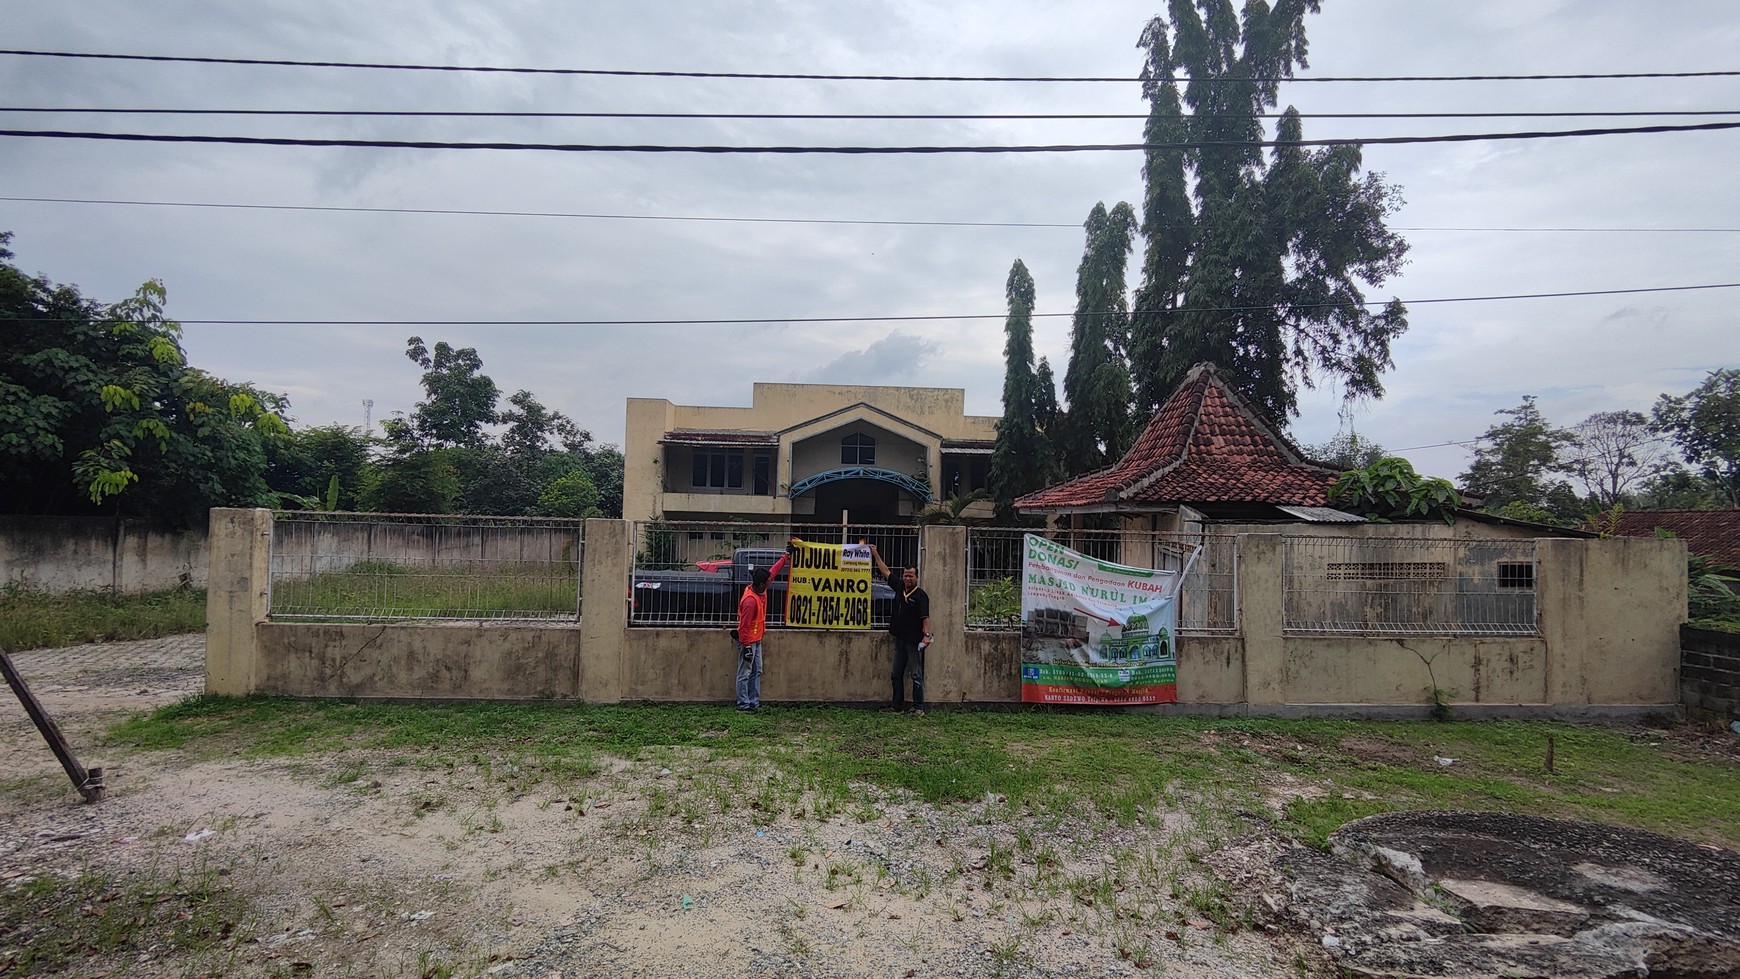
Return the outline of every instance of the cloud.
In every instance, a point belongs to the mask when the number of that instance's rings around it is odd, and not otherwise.
[[[939,346],[937,342],[895,330],[861,350],[850,351],[803,376],[802,380],[816,383],[897,384],[910,382],[917,376],[925,359],[935,354]]]

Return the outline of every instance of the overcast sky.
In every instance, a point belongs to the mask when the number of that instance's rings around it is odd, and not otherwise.
[[[1040,314],[1070,312],[1085,216],[1096,201],[1140,203],[1139,153],[889,156],[651,155],[127,143],[0,137],[0,197],[631,215],[642,219],[342,212],[0,201],[0,228],[15,231],[16,264],[111,302],[153,277],[166,283],[171,317],[182,320],[620,320],[994,315],[995,319],[748,326],[186,325],[185,344],[195,367],[289,395],[297,424],[362,424],[365,397],[377,422],[417,401],[419,369],[402,354],[409,334],[476,348],[504,395],[523,387],[607,441],[622,439],[626,397],[661,397],[688,404],[748,405],[752,381],[824,381],[964,387],[969,413],[1000,414],[1005,276],[1017,257],[1034,273]],[[1740,131],[1368,147],[1365,165],[1400,186],[1407,205],[1391,220],[1412,245],[1406,270],[1367,297],[1413,302],[1384,399],[1344,410],[1332,385],[1304,398],[1291,433],[1310,444],[1349,424],[1435,476],[1461,473],[1470,441],[1529,393],[1557,425],[1692,389],[1710,369],[1740,366],[1734,290],[1468,303],[1423,303],[1426,299],[1740,282],[1740,197],[1732,188]],[[1140,72],[1137,38],[1160,0],[803,3],[770,1],[447,3],[257,0],[247,3],[23,0],[7,5],[6,48],[319,61],[835,74],[1130,75]],[[950,83],[639,78],[146,63],[0,56],[0,101],[9,106],[343,110],[900,113],[1143,113],[1138,84]],[[1740,69],[1740,23],[1731,0],[1472,0],[1462,3],[1328,0],[1308,24],[1311,75],[1440,75]],[[767,145],[953,145],[1139,142],[1141,121],[806,121],[126,116],[6,112],[0,128],[462,141]],[[1740,111],[1740,78],[1285,85],[1281,102],[1309,112]],[[1588,119],[1306,119],[1306,138],[1586,128],[1711,120],[1648,117]],[[694,218],[1037,223],[1029,228],[661,220]],[[1068,316],[1036,319],[1036,347],[1063,376]],[[1624,232],[1502,230],[1623,227]]]

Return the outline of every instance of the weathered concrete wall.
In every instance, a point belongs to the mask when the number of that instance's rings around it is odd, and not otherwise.
[[[1493,638],[1291,635],[1282,629],[1282,536],[1256,533],[1238,540],[1241,635],[1180,637],[1179,703],[1188,708],[1270,712],[1332,707],[1420,707],[1432,703],[1434,686],[1451,705],[1569,710],[1658,709],[1679,701],[1680,625],[1685,615],[1684,550],[1679,542],[1642,539],[1541,541],[1538,553],[1541,636]],[[212,586],[208,591],[208,690],[220,693],[264,692],[347,697],[629,700],[727,702],[733,697],[735,658],[724,629],[629,629],[625,593],[633,553],[628,521],[591,520],[585,526],[584,617],[576,626],[426,625],[296,625],[266,622],[266,573],[273,523],[266,511],[217,510],[212,516]],[[963,528],[926,527],[920,534],[922,581],[932,599],[932,627],[938,641],[927,658],[927,700],[933,704],[1018,702],[1018,635],[965,630],[966,540]],[[892,649],[886,634],[775,629],[766,640],[763,694],[766,701],[879,702],[888,699]],[[1725,681],[1732,710],[1732,660],[1697,660],[1697,680]]]
[[[1701,629],[1685,625],[1680,631],[1681,662],[1680,673],[1680,686],[1683,703],[1691,713],[1727,720],[1740,717],[1740,634]]]
[[[210,562],[206,531],[171,532],[155,528],[140,521],[95,517],[52,517],[0,516],[0,582],[20,582],[49,591],[107,590],[126,595],[170,589],[185,584],[204,587]]]
[[[265,510],[214,508],[209,514],[210,576],[207,592],[206,685],[207,693],[238,696],[260,691],[258,631],[267,618],[269,603],[269,566],[272,532],[272,514]],[[311,655],[316,651],[304,648],[294,655]]]
[[[1018,702],[1021,696],[1019,670],[1020,658],[1018,634],[1007,632],[975,632],[966,633],[962,643],[958,670],[960,701],[968,703],[1003,703]],[[936,660],[953,654],[945,641],[931,657]]]
[[[1427,637],[1293,637],[1286,638],[1283,689],[1290,704],[1432,704],[1434,685],[1446,703],[1477,704],[1545,704],[1547,644],[1539,639],[1512,638],[1498,639]]]
[[[873,702],[889,700],[892,645],[885,632],[827,632],[776,628],[764,639],[762,696],[764,702]],[[737,656],[725,628],[710,629],[634,629],[629,632],[621,667],[622,699],[682,702],[731,702],[734,697]],[[934,670],[935,657],[926,665]]]
[[[1539,613],[1548,650],[1546,701],[1567,705],[1668,705],[1678,702],[1679,629],[1688,615],[1685,542],[1669,539],[1614,538],[1594,541],[1543,540],[1538,543],[1539,577]]]
[[[576,698],[581,631],[576,625],[525,627],[478,623],[430,624],[337,624],[261,623],[258,627],[258,665],[254,691],[273,695],[410,699],[563,700]]]

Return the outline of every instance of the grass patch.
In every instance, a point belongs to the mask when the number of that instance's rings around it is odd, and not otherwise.
[[[579,599],[577,570],[567,563],[475,566],[470,563],[408,565],[378,560],[360,561],[344,570],[299,578],[282,578],[274,582],[273,614],[317,619],[323,616],[424,617],[547,617],[576,614]]]
[[[102,641],[146,639],[202,631],[205,627],[205,590],[184,588],[134,595],[118,595],[99,590],[51,593],[14,582],[0,587],[0,647],[10,651],[69,646]]]
[[[122,723],[110,730],[110,743],[211,754],[290,758],[358,748],[396,757],[421,752],[439,764],[475,766],[487,777],[519,785],[550,783],[564,789],[599,773],[603,757],[627,758],[691,772],[694,778],[672,781],[669,812],[747,807],[758,821],[790,816],[850,814],[863,806],[863,786],[940,805],[991,803],[1015,812],[1067,817],[1091,814],[1129,825],[1155,810],[1191,811],[1204,832],[1225,834],[1272,809],[1282,830],[1315,845],[1347,820],[1395,809],[1484,809],[1607,822],[1735,847],[1740,844],[1740,763],[1686,759],[1668,734],[1540,722],[1425,723],[1182,718],[1047,710],[934,713],[922,721],[850,708],[789,706],[751,715],[713,706],[433,704],[415,705],[198,697]],[[1556,740],[1556,772],[1549,775],[1542,764],[1548,735]]]
[[[232,945],[248,914],[247,902],[238,894],[219,885],[216,870],[204,869],[157,880],[121,879],[93,872],[71,879],[41,876],[20,887],[0,891],[0,975],[35,975],[56,973],[91,959],[131,962],[134,956],[149,949],[154,957],[170,952],[208,952]]]

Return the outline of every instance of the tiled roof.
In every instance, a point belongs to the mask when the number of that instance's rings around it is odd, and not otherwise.
[[[1152,418],[1129,451],[1116,464],[1016,499],[1019,510],[1040,512],[1112,505],[1230,502],[1325,506],[1328,488],[1339,474],[1313,464],[1231,386],[1211,364],[1197,365]]]
[[[713,430],[677,429],[665,433],[662,442],[667,443],[679,443],[708,445],[735,444],[778,445],[778,438],[776,434],[769,432],[737,430]]]
[[[1690,552],[1711,557],[1731,568],[1740,569],[1740,509],[1705,509],[1697,510],[1622,511],[1615,532],[1622,536],[1653,536],[1657,527],[1670,531],[1678,538],[1685,541]]]

